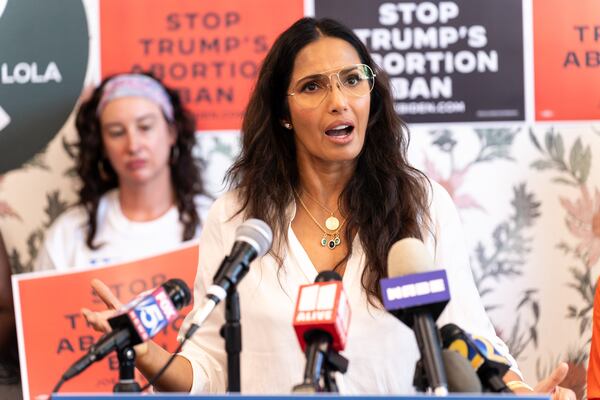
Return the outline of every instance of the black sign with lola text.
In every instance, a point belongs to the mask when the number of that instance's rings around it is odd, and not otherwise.
[[[524,72],[522,18],[522,4],[520,0],[401,1],[315,0],[315,17],[332,17],[351,27],[366,45],[375,61],[390,76],[396,110],[408,123],[423,123],[497,121],[524,121]]]
[[[88,58],[89,39],[86,15],[81,0],[0,0],[0,174],[17,168],[45,147],[65,123],[79,97],[85,77]]]

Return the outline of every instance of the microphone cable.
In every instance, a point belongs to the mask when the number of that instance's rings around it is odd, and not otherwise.
[[[171,355],[167,361],[155,375],[149,380],[147,384],[143,386],[140,390],[140,392],[144,392],[146,390],[155,383],[172,363],[175,357],[181,350],[186,341],[194,334],[199,327],[199,325],[193,323],[184,335],[184,339],[182,341]],[[52,400],[52,395],[58,392],[62,386],[66,381],[62,376],[53,389],[48,400]]]
[[[175,358],[181,350],[186,341],[194,334],[199,327],[199,325],[192,323],[186,333],[182,341],[171,355],[167,361],[159,371],[149,380],[147,384],[143,386],[140,390],[140,392],[144,392],[146,390],[156,382],[162,375],[171,364]]]

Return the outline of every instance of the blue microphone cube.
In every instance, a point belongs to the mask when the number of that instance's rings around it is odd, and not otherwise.
[[[450,295],[446,271],[442,269],[420,273],[381,279],[380,284],[384,306],[387,311],[401,310],[441,303],[445,304],[450,300]]]

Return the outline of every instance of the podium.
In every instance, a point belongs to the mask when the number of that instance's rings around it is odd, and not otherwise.
[[[384,400],[422,400],[433,399],[464,400],[549,400],[551,395],[520,395],[518,396],[510,394],[450,394],[444,397],[438,397],[430,395],[421,394],[409,395],[352,395],[348,396],[331,394],[315,395],[240,395],[237,394],[227,395],[220,394],[216,395],[192,395],[185,393],[177,393],[167,394],[163,393],[155,394],[123,394],[119,393],[113,394],[66,394],[56,394],[52,396],[52,400],[132,400],[136,399],[151,400],[230,400],[234,399],[245,400],[295,400],[299,399],[306,400]]]

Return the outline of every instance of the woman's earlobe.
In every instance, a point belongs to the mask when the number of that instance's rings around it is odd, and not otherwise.
[[[169,124],[168,130],[169,128],[169,133],[172,139],[173,140],[172,145],[176,145],[177,144],[178,134],[179,134],[176,126],[174,125]]]

